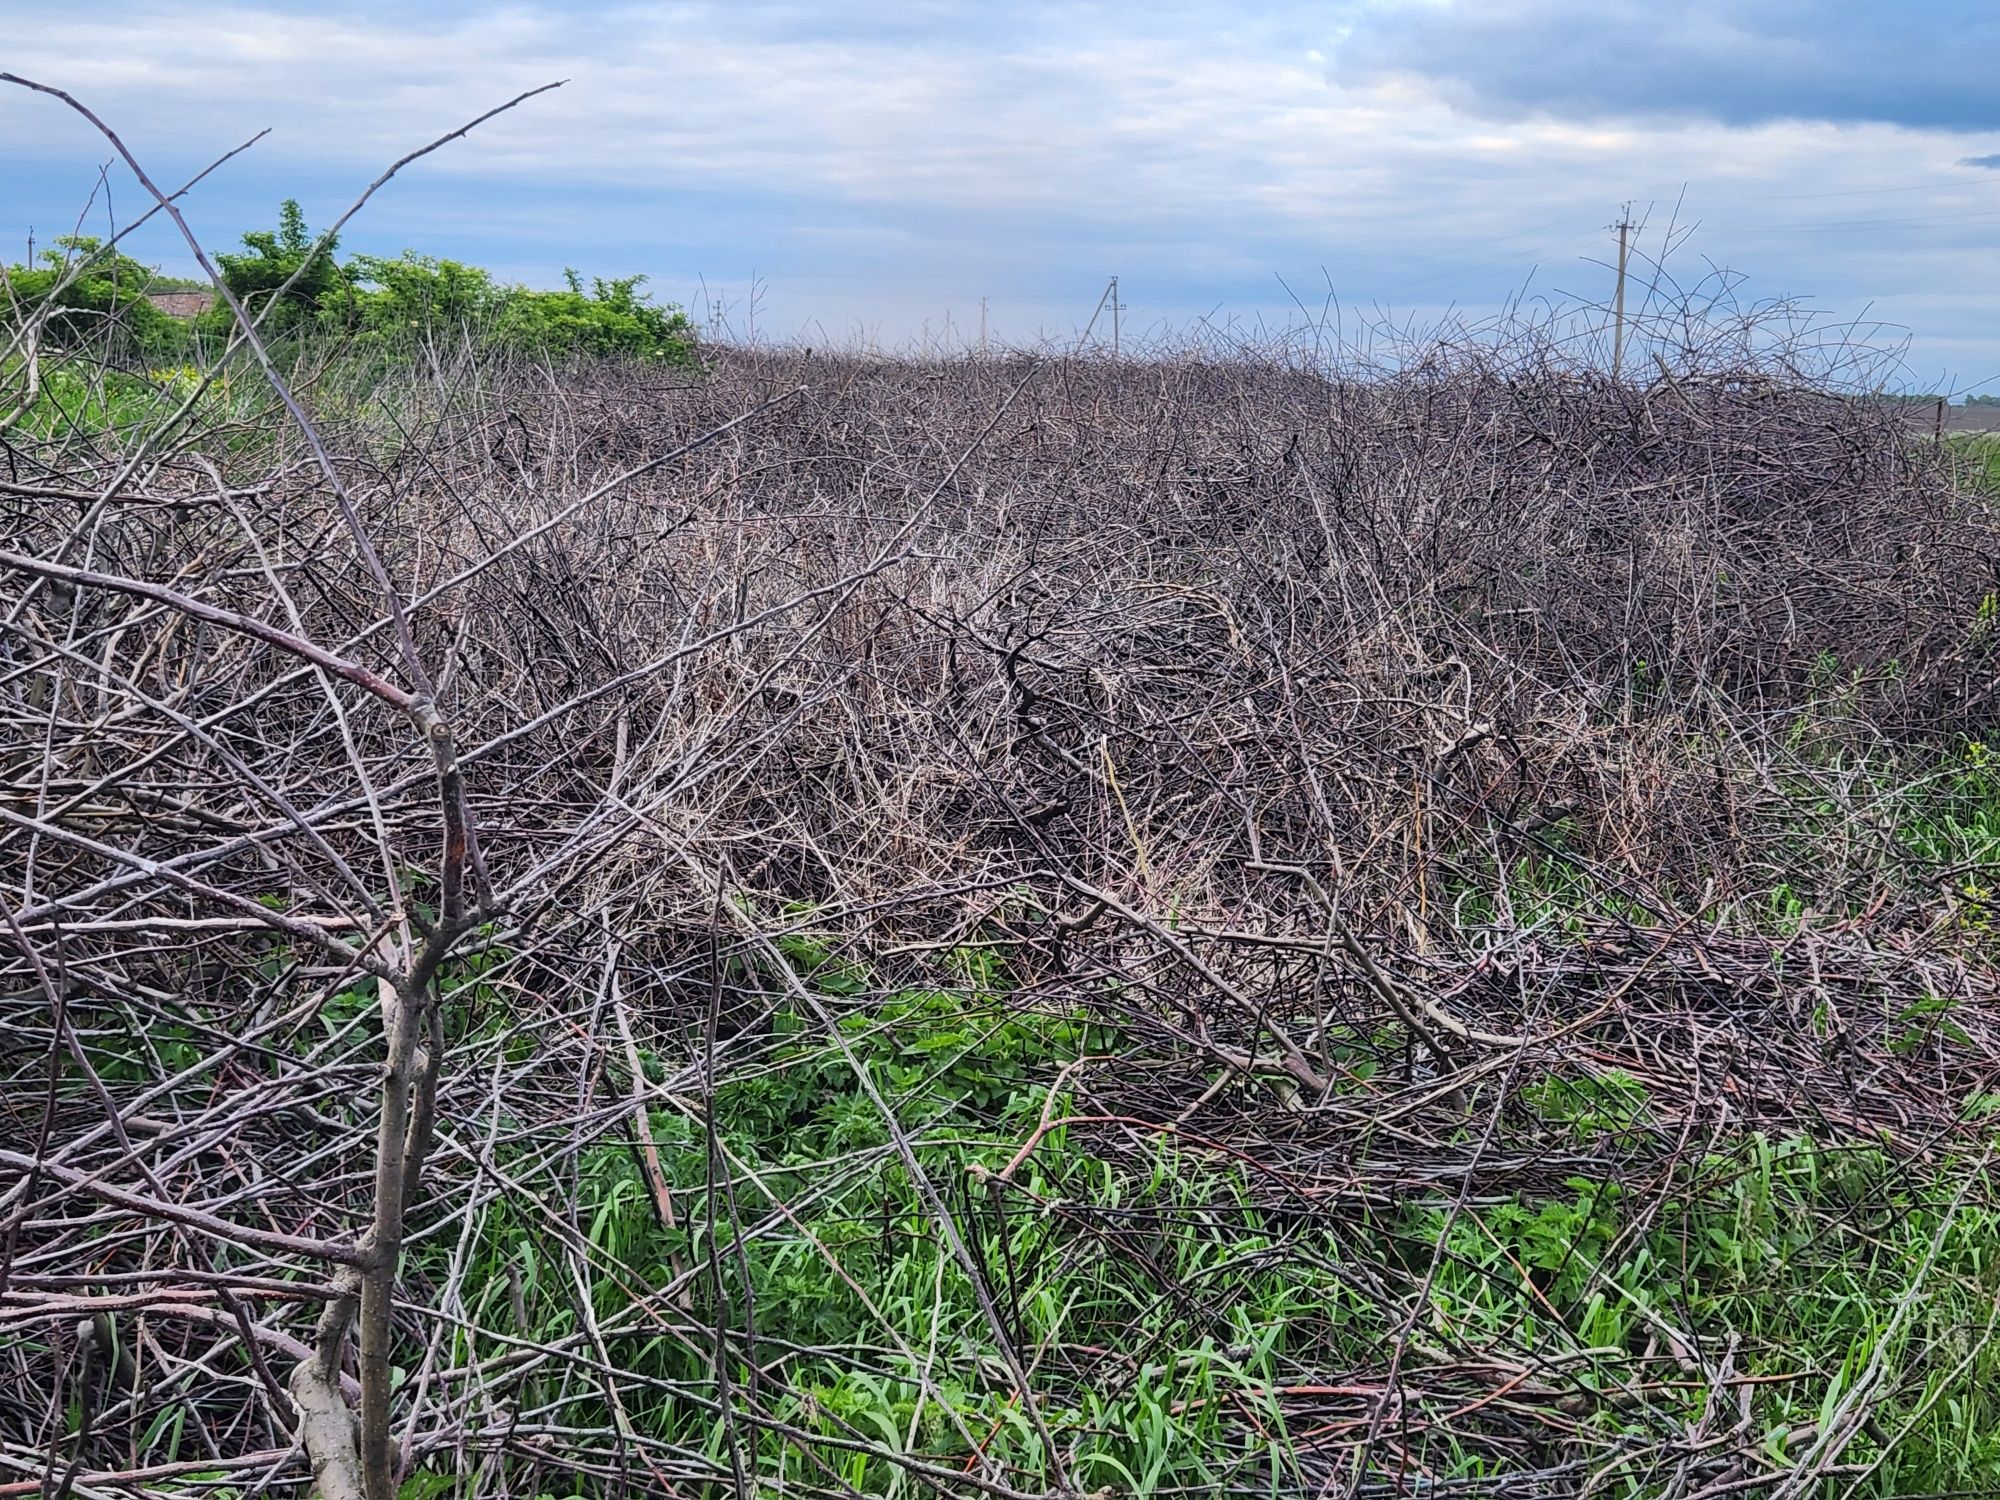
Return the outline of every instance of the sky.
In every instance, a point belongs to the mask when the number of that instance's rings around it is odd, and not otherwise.
[[[1636,222],[1636,274],[1713,288],[1725,277],[1741,301],[1788,299],[1903,356],[1892,378],[1909,389],[2000,392],[2000,5],[1991,0],[1679,0],[1326,0],[1322,3],[861,0],[857,3],[475,4],[29,4],[0,0],[0,68],[69,90],[115,127],[158,182],[175,187],[261,129],[271,132],[194,189],[186,212],[207,246],[225,249],[295,195],[315,227],[337,217],[388,163],[525,89],[568,80],[406,169],[374,198],[342,238],[346,250],[449,254],[534,286],[558,285],[566,265],[590,275],[647,274],[651,290],[740,337],[839,344],[976,342],[983,303],[992,339],[1064,336],[1085,325],[1116,274],[1126,338],[1206,327],[1248,330],[1334,317],[1344,335],[1488,316],[1511,301],[1607,302],[1623,206]],[[0,87],[0,258],[80,226],[94,233],[137,216],[139,190],[84,121],[50,98]],[[147,225],[132,252],[173,272],[193,268],[184,247]]]

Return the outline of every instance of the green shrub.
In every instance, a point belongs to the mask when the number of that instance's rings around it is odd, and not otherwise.
[[[55,309],[45,325],[48,339],[59,347],[77,347],[94,340],[104,339],[114,355],[168,356],[179,353],[187,343],[186,327],[148,302],[146,294],[185,285],[166,278],[93,236],[62,236],[31,265],[13,264],[4,271],[4,291],[16,318],[52,303]]]
[[[685,365],[693,360],[693,325],[677,306],[653,304],[639,289],[646,278],[637,275],[609,280],[593,277],[591,293],[585,294],[575,271],[568,271],[565,291],[535,292],[518,287],[505,296],[494,331],[501,344],[524,351],[565,355],[625,356]]]
[[[617,356],[684,364],[694,359],[693,326],[679,307],[655,304],[640,290],[644,276],[594,280],[587,294],[575,272],[568,272],[566,290],[547,292],[500,284],[483,268],[408,251],[395,258],[356,256],[345,269],[349,289],[343,301],[326,306],[330,318],[379,338],[468,327],[486,344],[520,353],[558,357]]]
[[[241,237],[248,254],[223,253],[216,256],[224,283],[253,317],[262,317],[262,330],[267,337],[290,332],[318,316],[322,309],[340,304],[346,288],[346,277],[334,258],[337,237],[315,251],[315,238],[308,229],[298,202],[289,198],[282,204],[276,231],[250,231]],[[227,335],[234,321],[226,305],[219,300],[198,322],[203,333]],[[277,307],[268,306],[283,291],[282,301]]]
[[[395,258],[356,256],[345,267],[341,302],[325,310],[336,319],[365,332],[387,336],[414,330],[427,331],[453,325],[480,325],[491,320],[505,295],[486,270],[453,260],[436,258],[407,250]]]
[[[410,337],[468,334],[485,346],[537,357],[623,357],[685,366],[695,360],[694,327],[681,307],[651,301],[641,275],[591,280],[589,290],[572,270],[562,290],[544,291],[503,283],[479,266],[407,250],[395,257],[357,255],[340,263],[337,236],[318,244],[296,199],[280,206],[277,228],[244,233],[243,252],[216,255],[223,282],[271,341],[314,330],[357,336],[393,348]],[[60,310],[48,323],[49,339],[59,347],[75,347],[86,339],[111,334],[119,354],[179,358],[192,344],[191,328],[148,303],[146,293],[195,285],[163,275],[89,237],[71,235],[41,255],[36,266],[14,265],[5,271],[5,292],[18,310],[54,300]],[[234,316],[219,297],[194,323],[192,333],[213,340],[233,333]]]

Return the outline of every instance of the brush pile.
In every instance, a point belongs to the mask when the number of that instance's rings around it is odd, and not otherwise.
[[[1537,328],[1426,349],[1365,378],[1231,353],[919,362],[730,351],[703,374],[301,355],[293,374],[313,435],[245,391],[175,389],[108,427],[49,417],[17,369],[1,393],[0,513],[0,1497],[33,1493],[624,1494],[798,1493],[1836,1494],[2000,1463],[1940,1436],[1993,1412],[1990,1150],[2000,1077],[1991,862],[2000,850],[2000,515],[1892,405],[1825,391],[1775,359],[1661,363],[1655,384],[1611,383]],[[1798,1282],[1874,1319],[1833,1353],[1758,1320],[1757,1289]]]

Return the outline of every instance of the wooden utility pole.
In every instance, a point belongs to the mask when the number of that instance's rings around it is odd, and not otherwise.
[[[980,319],[979,350],[982,357],[986,356],[988,352],[988,301],[987,297],[982,296],[980,304]]]
[[[1621,218],[1615,226],[1619,236],[1618,245],[1617,278],[1614,300],[1614,343],[1613,376],[1615,381],[1622,376],[1622,360],[1625,335],[1625,294],[1627,271],[1629,233],[1633,226],[1630,221],[1630,204],[1626,203],[1621,213]]]
[[[1110,308],[1112,315],[1112,337],[1114,362],[1120,357],[1120,316],[1123,309],[1119,296],[1119,278],[1115,275],[1110,278],[1109,292]]]

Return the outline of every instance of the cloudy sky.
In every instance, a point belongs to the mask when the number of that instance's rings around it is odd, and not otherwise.
[[[570,82],[420,163],[385,189],[345,238],[349,249],[449,253],[546,286],[569,264],[591,273],[647,272],[656,291],[762,338],[975,338],[983,297],[995,337],[1072,330],[1089,318],[1109,274],[1120,275],[1128,329],[1287,322],[1337,297],[1345,328],[1486,314],[1516,295],[1606,299],[1621,204],[1645,222],[1641,251],[1659,252],[1671,223],[1685,232],[1668,265],[1684,283],[1732,272],[1745,299],[1788,298],[1908,341],[1907,385],[2000,392],[2000,15],[1994,0],[1934,0],[1920,10],[1866,0],[1329,0],[1318,4],[899,1],[610,5],[0,3],[0,67],[69,89],[119,127],[157,179],[176,184],[265,125],[272,133],[197,189],[189,215],[204,239],[223,248],[295,194],[315,225],[334,216],[391,159],[519,91],[561,77]],[[14,260],[28,239],[131,218],[138,194],[85,124],[48,98],[0,89],[0,253]],[[174,270],[188,264],[167,238],[146,233],[137,252]]]

